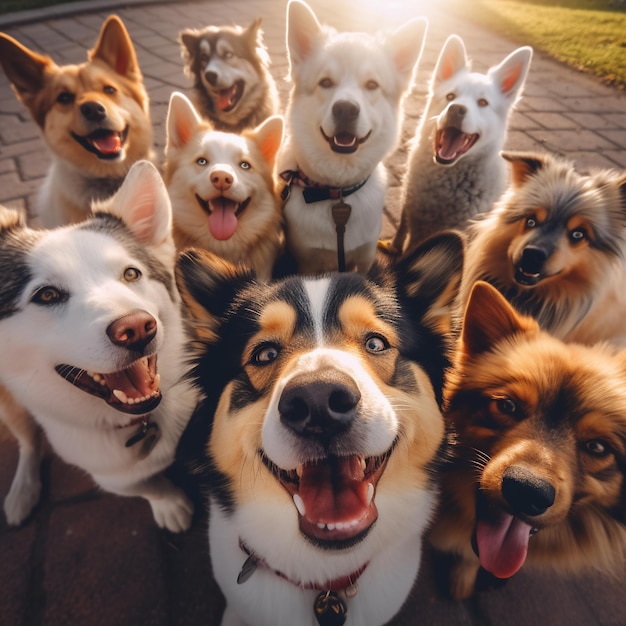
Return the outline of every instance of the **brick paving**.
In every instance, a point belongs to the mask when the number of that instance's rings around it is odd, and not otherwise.
[[[217,625],[224,601],[211,578],[204,515],[198,514],[191,531],[177,537],[159,530],[153,523],[148,505],[142,500],[118,498],[95,489],[89,478],[48,452],[43,467],[44,485],[41,504],[21,528],[9,528],[0,515],[0,626],[104,626]],[[164,121],[170,94],[175,89],[189,93],[189,81],[183,74],[177,35],[182,28],[237,22],[245,25],[260,15],[283,103],[287,97],[285,42],[285,2],[273,0],[244,0],[156,3],[129,0],[121,4],[97,0],[0,17],[0,28],[31,48],[50,54],[58,64],[83,62],[86,49],[92,47],[104,18],[113,11],[122,17],[134,41],[150,95],[156,153],[161,159],[164,143]],[[399,625],[521,626],[528,624],[617,626],[626,624],[626,571],[614,579],[598,574],[571,579],[522,571],[500,589],[485,592],[464,603],[451,603],[439,591],[436,562],[428,558],[410,600],[393,623]],[[522,150],[549,150],[575,160],[581,167],[626,167],[626,95],[535,52],[523,100],[513,116],[506,148]],[[384,234],[390,234],[397,221],[399,185],[407,153],[406,143],[413,133],[423,109],[427,82],[444,39],[453,32],[462,36],[475,68],[482,71],[499,61],[517,45],[458,19],[449,0],[425,2],[417,0],[374,2],[310,0],[320,19],[343,30],[368,30],[397,26],[413,15],[426,15],[431,22],[414,90],[407,101],[402,143],[387,162],[391,173]],[[0,78],[0,202],[32,211],[33,198],[49,164],[49,153],[27,111],[16,101],[3,74]],[[7,432],[0,429],[0,498],[7,494],[17,459],[16,447]]]

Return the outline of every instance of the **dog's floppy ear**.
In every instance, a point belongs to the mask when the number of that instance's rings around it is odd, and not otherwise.
[[[245,133],[257,144],[265,161],[271,166],[273,166],[276,155],[282,143],[283,138],[284,124],[283,118],[279,115],[269,117],[265,120],[253,130]]]
[[[317,41],[322,34],[322,27],[310,7],[305,3],[300,0],[290,0],[287,6],[287,46],[290,66],[296,65],[305,60],[314,48]]]
[[[394,63],[405,84],[410,85],[412,81],[413,75],[422,54],[428,23],[427,18],[415,18],[392,33],[387,40],[387,45],[391,52]]]
[[[43,126],[43,115],[38,116],[36,112],[36,98],[45,84],[46,74],[55,70],[57,66],[49,56],[41,55],[27,48],[8,35],[0,32],[0,63],[19,100],[30,109],[32,115],[38,125]]]
[[[122,185],[114,195],[106,200],[93,202],[92,208],[94,212],[106,212],[121,218],[137,239],[144,245],[158,247],[172,242],[172,213],[169,197],[161,176],[155,166],[149,161],[143,160],[135,163],[129,171]]]
[[[464,43],[462,39],[458,36],[453,34],[447,38],[440,52],[433,75],[433,84],[437,85],[448,80],[462,70],[469,70],[469,64]]]
[[[484,281],[478,281],[473,285],[466,308],[463,323],[461,341],[463,353],[468,356],[481,354],[490,350],[501,341],[516,334],[535,331],[539,329],[537,322],[529,316],[519,314],[500,293],[496,288]]]
[[[167,155],[170,150],[175,149],[179,149],[186,145],[191,137],[203,122],[202,118],[198,114],[190,100],[182,92],[173,92],[170,97],[166,123],[166,141],[165,154]]]
[[[542,155],[531,153],[505,151],[501,153],[503,158],[511,163],[511,182],[514,187],[518,187],[522,185],[532,176],[546,165],[549,158],[547,155]]]
[[[93,49],[88,52],[88,60],[93,61],[99,58],[117,73],[132,80],[141,80],[141,73],[132,41],[121,19],[115,15],[110,15],[103,24],[97,41]]]
[[[221,318],[230,307],[237,294],[254,280],[254,271],[240,265],[234,265],[217,255],[202,249],[189,248],[179,255],[176,265],[176,281],[181,297],[193,319],[193,325],[197,338],[206,343],[213,343],[219,338],[218,333]]]
[[[510,100],[515,101],[520,94],[526,80],[532,57],[533,49],[528,46],[524,46],[517,49],[510,54],[498,65],[488,70],[488,75],[491,76],[499,87],[501,93]]]

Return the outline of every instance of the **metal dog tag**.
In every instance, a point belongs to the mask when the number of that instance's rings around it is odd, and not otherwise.
[[[314,614],[320,626],[342,626],[345,622],[347,618],[347,608],[345,603],[335,591],[323,591],[317,597],[314,603]]]

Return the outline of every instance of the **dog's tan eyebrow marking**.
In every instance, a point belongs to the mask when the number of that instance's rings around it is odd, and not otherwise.
[[[258,320],[261,328],[261,333],[269,335],[278,338],[288,338],[292,336],[294,331],[297,320],[297,314],[294,308],[286,302],[282,301],[274,301],[265,306],[261,312]]]
[[[379,332],[385,336],[391,345],[397,345],[398,341],[398,337],[394,328],[380,319],[377,314],[372,302],[365,298],[357,296],[348,297],[342,304],[338,312],[338,319],[345,332],[352,337],[360,337],[364,331]]]

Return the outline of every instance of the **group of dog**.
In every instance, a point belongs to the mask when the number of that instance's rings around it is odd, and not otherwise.
[[[626,172],[604,170],[585,174],[555,155],[503,152],[509,115],[522,94],[533,50],[520,47],[484,74],[472,71],[462,39],[448,37],[434,68],[427,102],[408,157],[397,235],[379,243],[387,183],[383,159],[398,145],[404,104],[424,45],[427,21],[418,17],[390,34],[342,33],[322,24],[303,0],[290,0],[287,7],[287,43],[291,91],[284,117],[278,114],[278,99],[260,26],[208,27],[179,34],[186,72],[194,81],[195,103],[179,92],[170,98],[163,177],[153,163],[149,101],[132,42],[120,18],[108,17],[85,64],[62,66],[0,33],[0,62],[19,100],[28,108],[52,152],[52,164],[39,195],[38,212],[45,229],[34,229],[17,211],[0,207],[0,414],[19,442],[18,466],[3,507],[9,524],[22,524],[39,501],[42,431],[59,457],[87,471],[105,491],[148,499],[158,525],[175,533],[189,528],[197,501],[166,473],[176,460],[207,487],[210,553],[215,577],[227,599],[224,625],[384,624],[400,610],[418,576],[424,538],[456,559],[450,573],[450,594],[458,600],[472,595],[480,567],[498,578],[510,578],[527,562],[562,572],[623,566],[626,550],[626,351]]]

